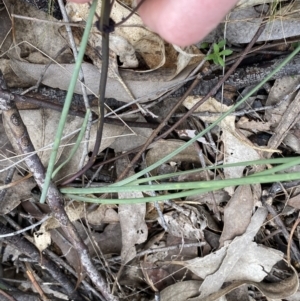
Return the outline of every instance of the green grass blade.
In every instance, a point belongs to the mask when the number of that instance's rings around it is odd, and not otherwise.
[[[300,179],[300,172],[296,173],[274,175],[270,175],[267,177],[263,176],[259,176],[253,177],[249,176],[242,178],[237,178],[221,180],[207,181],[184,182],[176,183],[169,183],[146,185],[139,185],[116,187],[109,186],[105,187],[81,188],[62,188],[59,190],[63,193],[74,194],[90,194],[113,193],[123,192],[154,191],[181,190],[190,189],[211,189],[213,190],[231,186],[251,184],[276,182],[281,181],[287,181]]]
[[[240,185],[244,185],[285,181],[295,180],[300,178],[300,173],[291,173],[293,174],[279,175],[273,175],[266,177],[252,177],[233,179],[224,180],[207,182],[200,182],[186,183],[185,182],[186,186],[193,187],[192,183],[193,184],[198,184],[197,190],[195,189],[164,195],[154,196],[152,197],[124,199],[106,199],[86,197],[81,196],[72,194],[71,189],[66,187],[60,191],[70,191],[65,195],[68,197],[75,200],[95,203],[112,204],[122,204],[131,203],[129,204],[140,203],[162,201],[164,201],[168,199],[181,198],[198,194],[202,194],[207,192],[212,191],[218,190],[226,187]],[[153,188],[152,186],[161,186],[159,185],[145,185],[143,186],[119,187],[115,187],[115,189],[119,189],[123,191],[150,191],[151,189],[146,188]],[[156,188],[151,190],[157,190],[157,187]]]
[[[80,46],[80,51],[79,49],[78,57],[76,61],[74,70],[69,87],[65,101],[55,138],[47,170],[45,181],[43,186],[42,193],[40,200],[40,204],[45,202],[47,193],[52,176],[57,154],[62,136],[64,127],[68,113],[71,103],[73,94],[79,73],[86,47],[90,30],[93,24],[93,20],[97,5],[97,0],[93,0],[92,6],[91,6],[88,18]]]
[[[202,171],[209,170],[223,169],[227,168],[243,166],[249,166],[267,164],[277,164],[288,163],[294,159],[296,159],[288,157],[290,158],[278,158],[266,159],[247,161],[227,164],[221,165],[216,165],[210,166],[203,168],[198,168],[193,170],[189,170],[185,171],[166,174],[144,178],[138,179],[128,184],[133,185],[135,185],[150,181],[157,181],[165,179],[169,179],[173,177],[179,177],[177,176],[187,175],[200,172]],[[270,169],[269,168],[270,174],[274,174],[274,172],[271,172],[274,168]],[[261,173],[250,175],[253,176],[260,174]]]
[[[251,175],[252,176],[265,176],[273,174],[276,172],[282,171],[289,168],[300,164],[300,158],[298,157],[293,160],[289,162],[282,164],[272,168],[273,169],[265,170],[264,171]]]

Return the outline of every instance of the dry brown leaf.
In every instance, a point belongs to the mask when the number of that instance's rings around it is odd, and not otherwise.
[[[29,45],[31,44],[52,58],[66,45],[65,40],[58,34],[57,27],[55,24],[40,22],[36,21],[36,22],[14,18],[14,41],[18,44],[24,41],[29,42],[18,45],[18,49],[21,50],[21,57],[24,58],[29,54],[38,51]],[[22,1],[16,0],[3,0],[11,14],[12,13],[44,20],[57,21],[56,19],[49,14],[39,10],[32,5]],[[14,48],[9,51],[9,56],[18,57]],[[66,50],[63,54],[70,53],[70,50]],[[61,61],[59,58],[55,59]],[[60,56],[64,59],[63,55]],[[11,37],[10,40],[12,44]]]
[[[168,287],[161,291],[160,296],[161,301],[179,301],[186,300],[191,297],[198,293],[199,287],[200,286],[202,282],[197,280],[190,280],[188,281],[178,282],[172,285],[168,286]]]
[[[19,112],[26,126],[35,149],[40,152],[38,154],[45,166],[48,164],[52,148],[48,146],[54,141],[58,123],[60,118],[61,113],[48,109],[42,110],[23,110]],[[80,168],[78,165],[84,149],[84,144],[81,143],[75,154],[72,158],[59,172],[55,178],[57,180],[74,173]],[[100,152],[106,148],[124,131],[124,127],[109,125],[105,125],[103,131],[103,136],[101,146],[98,152]],[[70,151],[78,136],[73,134],[72,136],[61,142],[61,146],[58,152],[58,156],[57,167],[68,158]],[[78,129],[82,126],[83,119],[78,117],[68,116],[64,130],[62,135],[68,135]],[[96,136],[97,128],[96,124],[92,126],[90,135],[91,139],[89,146],[89,150],[93,151],[94,140]],[[63,146],[70,143],[71,143],[71,146]],[[47,151],[42,149],[47,146]],[[6,121],[4,125],[6,128]]]
[[[7,189],[5,196],[1,203],[0,212],[0,214],[4,215],[9,213],[10,212],[15,208],[23,201],[32,197],[31,191],[36,185],[36,181],[32,178],[27,179],[27,180],[20,182],[17,184]],[[0,174],[0,187],[5,181],[5,179],[7,175],[7,173],[3,172],[1,173]],[[16,171],[12,180],[12,183],[20,180],[24,178],[17,174],[17,171]]]
[[[297,195],[293,197],[288,200],[287,205],[291,206],[297,209],[300,209],[300,194]]]
[[[185,262],[185,266],[190,269],[201,278],[205,279],[200,287],[201,298],[197,297],[191,300],[199,300],[219,291],[225,281],[242,280],[253,281],[258,282],[262,281],[267,274],[275,264],[283,258],[283,254],[276,250],[259,246],[252,241],[257,232],[265,220],[268,211],[264,208],[258,208],[258,209],[253,216],[249,225],[243,235],[234,239],[228,246],[222,248],[216,252],[202,258],[196,258]]]
[[[147,152],[146,159],[147,166],[149,166],[158,161],[172,152],[184,144],[184,142],[179,140],[173,140],[169,139],[171,140],[161,140],[151,144],[151,150]],[[199,158],[197,153],[193,145],[188,147],[184,150],[175,156],[169,161],[176,162],[192,162],[197,163],[199,162]],[[155,169],[150,172],[154,175],[157,173],[157,169]]]
[[[256,9],[258,8],[252,5],[251,6],[242,8],[238,7],[231,11],[227,19],[226,28],[226,40],[230,43],[249,43],[254,36],[263,21],[262,12],[266,6],[262,5],[261,9]],[[299,1],[293,1],[288,5],[278,6],[278,10],[267,20],[266,28],[259,37],[257,41],[259,42],[264,41],[271,41],[283,39],[290,37],[298,36],[300,31],[299,9],[300,5]]]
[[[289,106],[283,114],[281,119],[279,123],[276,127],[273,134],[269,140],[268,143],[268,147],[271,149],[276,149],[272,151],[275,152],[276,150],[282,142],[292,128],[298,124],[299,124],[300,117],[299,119],[300,109],[300,92],[298,91],[296,95],[292,101]],[[266,157],[271,157],[272,153],[270,153],[272,152],[268,153]]]
[[[194,45],[183,48],[183,49],[175,45],[173,45],[173,46],[178,53],[176,64],[177,66],[176,72],[174,74],[170,79],[174,78],[176,76],[189,65],[196,64],[198,64],[204,59],[205,55],[201,53],[199,49],[195,46]]]
[[[287,136],[283,139],[283,143],[294,151],[294,152],[299,154],[300,152],[300,143],[298,135],[295,135],[292,131],[287,134]]]
[[[207,225],[206,220],[203,215],[199,213],[197,215],[194,210],[185,209],[185,213],[181,212],[173,211],[164,214],[164,219],[168,227],[168,232],[172,235],[176,237],[188,239],[200,240],[204,237],[203,232]],[[158,218],[159,223],[162,224],[161,218]]]
[[[116,153],[128,151],[142,145],[147,141],[148,137],[152,134],[153,130],[148,128],[136,127],[128,128],[127,126],[125,130],[122,134],[122,137],[117,138],[110,146]],[[145,118],[140,114],[136,114],[135,117],[136,115],[135,121],[140,122],[146,122]],[[125,125],[126,123],[126,118],[124,121]]]
[[[119,217],[117,212],[112,207],[112,205],[108,205],[100,204],[97,209],[92,211],[87,214],[87,218],[88,222],[94,226],[100,225],[104,223],[118,223],[119,221]]]
[[[266,132],[271,131],[272,122],[260,122],[252,120],[250,120],[246,117],[244,116],[240,118],[236,124],[236,127],[240,129],[247,130],[249,130],[253,132],[261,132],[265,131]]]
[[[215,301],[224,296],[235,289],[243,285],[250,285],[255,287],[262,292],[263,295],[272,300],[277,300],[286,299],[294,294],[297,290],[299,286],[299,282],[297,273],[295,269],[291,265],[292,272],[292,276],[289,277],[278,282],[271,283],[269,282],[264,282],[242,281],[234,281],[224,288],[206,297],[201,298],[201,296],[189,299],[187,300],[194,301]]]
[[[224,246],[225,242],[233,239],[238,236],[243,234],[246,230],[250,222],[254,205],[252,192],[250,185],[244,185],[238,187],[235,191],[232,197],[226,206],[224,210],[224,226],[223,231],[220,238],[220,247]]]
[[[186,77],[190,71],[188,68],[173,80],[166,82],[171,73],[167,72],[161,74],[160,70],[152,72],[149,79],[149,75],[140,73],[136,76],[133,72],[120,70],[121,76],[128,87],[128,88],[136,98],[140,98],[141,103],[152,99],[156,99],[167,91],[171,85],[175,84],[186,78]],[[64,90],[68,89],[72,73],[74,69],[74,64],[55,65],[50,66],[45,74],[42,83],[47,86]],[[22,78],[26,76],[33,79],[38,80],[46,65],[36,64],[32,64],[14,60],[10,62],[15,73],[20,74]],[[100,73],[96,67],[88,63],[83,63],[82,67],[88,94],[92,94],[97,95],[99,87]],[[109,78],[107,79],[106,94],[106,98],[114,98],[121,101],[128,102],[132,101],[132,97],[128,95],[122,84],[115,78]],[[77,82],[74,92],[80,94],[82,93],[80,82]]]
[[[273,128],[277,126],[280,121],[282,116],[292,101],[293,97],[287,97],[300,83],[300,76],[294,76],[284,77],[280,79],[277,79],[271,89],[266,102],[266,106],[273,105],[277,104],[284,100],[280,105],[272,109],[265,111],[265,120],[271,123]]]
[[[35,84],[37,84],[35,80],[29,77],[24,76],[18,77],[13,70],[10,64],[11,60],[9,59],[0,58],[0,69],[2,72],[8,87],[10,88],[14,88],[14,87],[18,88],[22,88],[26,87],[26,88]]]
[[[41,252],[48,247],[51,243],[51,235],[46,228],[46,224],[42,224],[39,230],[35,232],[34,233],[33,238],[34,236],[34,242],[36,246],[39,250]]]

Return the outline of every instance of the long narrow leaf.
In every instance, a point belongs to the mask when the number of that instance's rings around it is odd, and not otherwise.
[[[257,160],[247,161],[218,165],[208,166],[204,168],[199,168],[191,170],[184,171],[166,174],[151,177],[143,178],[136,180],[131,182],[130,185],[135,185],[151,181],[159,181],[165,179],[169,179],[175,177],[186,175],[190,175],[194,173],[198,173],[202,171],[209,170],[223,169],[241,166],[249,166],[267,164],[281,164],[279,170],[283,170],[283,164],[281,163],[289,163],[289,166],[294,166],[296,162],[295,158],[291,158],[289,157],[287,158],[277,158]],[[268,174],[275,174],[275,169],[277,166],[267,170],[271,172]],[[257,173],[252,175],[251,176],[261,175],[261,173]]]
[[[282,174],[277,175],[261,176],[252,177],[250,176],[242,178],[236,178],[223,180],[205,181],[201,181],[177,183],[168,183],[148,185],[138,185],[118,187],[106,186],[108,187],[78,188],[63,188],[60,190],[62,193],[77,194],[94,194],[109,193],[126,192],[149,191],[160,191],[173,190],[196,189],[210,188],[213,190],[225,187],[231,186],[251,184],[262,183],[267,183],[281,181],[287,181],[300,179],[300,172],[296,173]]]
[[[198,194],[202,194],[206,192],[218,190],[226,187],[240,185],[245,185],[261,183],[266,183],[282,181],[286,181],[295,180],[300,178],[300,173],[291,173],[293,174],[279,175],[273,175],[266,177],[251,177],[207,182],[193,182],[193,184],[198,184],[196,189],[194,189],[166,195],[161,195],[152,197],[125,199],[106,199],[86,197],[81,196],[72,194],[71,193],[71,188],[65,188],[60,191],[70,191],[66,196],[74,200],[96,203],[112,204],[135,203],[140,203],[162,201],[172,198],[180,198],[194,195]],[[143,185],[145,186],[115,187],[116,190],[129,191],[148,191],[152,189],[146,189],[156,185]],[[192,183],[187,183],[186,187],[187,186],[193,187]]]
[[[73,94],[78,77],[81,65],[85,51],[88,39],[89,33],[93,24],[93,20],[97,5],[97,0],[93,0],[92,6],[91,6],[86,26],[81,42],[77,60],[76,61],[74,70],[69,87],[65,101],[55,138],[47,170],[45,181],[43,187],[42,194],[40,199],[40,203],[45,203],[47,193],[52,176],[57,154],[62,136],[66,120],[71,103]]]

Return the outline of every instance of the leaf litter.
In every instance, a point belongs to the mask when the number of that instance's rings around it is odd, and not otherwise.
[[[285,228],[290,231],[297,218],[299,207],[299,191],[296,182],[289,186],[284,183],[273,193],[274,186],[250,185],[232,187],[176,199],[166,190],[164,202],[144,204],[118,204],[118,199],[135,198],[158,195],[157,191],[133,192],[121,192],[104,196],[116,199],[116,205],[101,205],[65,200],[64,209],[69,219],[74,225],[97,269],[105,274],[105,280],[119,300],[153,300],[155,295],[162,300],[234,300],[234,292],[239,292],[239,300],[298,300],[299,290],[298,274],[299,262],[286,262],[288,237],[284,237],[282,228],[265,209],[265,199],[272,199]],[[97,180],[89,182],[97,167],[73,183],[77,188],[81,185],[110,185],[130,163],[132,153],[102,166],[102,162],[142,146],[153,133],[153,129],[143,128],[140,124],[156,123],[167,115],[164,110],[173,106],[175,99],[158,103],[154,101],[188,76],[193,67],[204,59],[205,55],[195,45],[185,48],[169,45],[144,26],[137,13],[125,23],[130,26],[117,28],[111,36],[110,67],[106,96],[125,103],[138,99],[156,113],[146,115],[129,112],[136,109],[134,103],[113,115],[123,121],[125,125],[105,124],[99,155]],[[155,176],[172,173],[167,179],[157,180],[162,183],[174,183],[236,178],[262,170],[267,167],[234,167],[179,176],[173,173],[212,165],[216,163],[234,163],[260,159],[281,153],[285,156],[299,154],[298,95],[299,76],[277,79],[269,90],[260,90],[244,109],[253,110],[242,115],[229,115],[214,129],[197,143],[201,145],[201,151],[193,144],[147,175]],[[2,201],[1,234],[18,230],[32,225],[32,231],[25,233],[29,243],[42,254],[40,262],[31,258],[30,266],[35,270],[35,279],[46,295],[67,300],[72,299],[70,291],[62,289],[70,279],[78,294],[88,300],[99,300],[99,291],[88,283],[89,271],[84,271],[78,253],[56,219],[52,217],[39,226],[34,224],[50,212],[49,206],[34,200],[36,185],[33,178],[24,179],[28,169],[22,161],[12,170],[11,164],[20,158],[18,144],[10,130],[9,121],[4,118],[1,124],[0,159],[2,192],[0,196]],[[68,44],[58,25],[14,18],[14,40],[10,32],[12,7],[13,13],[38,19],[55,21],[56,19],[21,1],[5,0],[0,19],[0,67],[10,88],[26,88],[36,84],[51,58],[53,62],[47,69],[41,83],[55,89],[67,90],[74,65],[69,48],[57,57],[58,51]],[[219,99],[211,98],[199,107],[175,132],[151,144],[143,158],[134,164],[131,174],[136,173],[161,159],[183,144],[229,109],[230,105],[220,104]],[[33,110],[21,110],[20,114],[41,161],[46,168],[60,113],[47,108],[37,108]],[[15,291],[11,296],[36,292],[36,283],[28,281],[24,254],[29,254],[16,241],[3,238],[1,244],[4,249],[2,261],[5,291],[14,286]],[[229,17],[226,35],[228,43],[248,43],[260,22],[258,11],[269,4],[241,1]],[[102,62],[97,53],[101,53],[101,33],[94,27],[90,37],[83,69],[88,94],[97,96]],[[296,0],[292,5],[278,6],[277,13],[281,16],[280,31],[275,17],[259,39],[270,41],[298,35],[299,19],[295,13],[298,4]],[[82,143],[70,161],[53,180],[57,182],[79,171],[82,152],[92,152],[97,124],[90,127],[90,139],[87,150]],[[82,123],[82,117],[69,116],[57,164],[65,161]],[[89,6],[67,3],[67,10],[73,22],[86,20]],[[50,258],[55,266],[63,267],[63,277],[59,279],[41,269],[43,257]],[[117,23],[131,12],[126,5],[115,1],[111,16]],[[202,97],[188,97],[178,110],[178,114],[189,111]],[[172,116],[165,125],[171,127],[179,118]],[[75,35],[79,44],[82,29],[75,29]],[[242,91],[226,93],[226,86],[224,96],[233,95],[237,98]],[[267,111],[255,111],[256,107],[271,106]],[[291,240],[298,242],[298,227]],[[79,82],[74,93],[82,94]],[[20,278],[19,286],[9,279]],[[263,135],[267,136],[267,142],[259,142]],[[126,126],[127,122],[136,122],[136,126]],[[203,70],[212,68],[207,62]],[[102,4],[99,0],[98,15]]]

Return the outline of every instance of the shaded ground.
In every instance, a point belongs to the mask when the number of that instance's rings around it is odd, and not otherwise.
[[[260,33],[262,6],[235,9],[226,29],[227,41],[226,71],[232,74],[225,82],[221,67],[203,60],[208,50],[202,49],[203,53],[195,46],[180,50],[164,43],[159,37],[143,28],[137,15],[130,20],[135,27],[117,28],[111,43],[110,66],[106,90],[106,117],[103,128],[91,124],[89,134],[84,134],[84,141],[90,140],[89,144],[82,143],[72,157],[55,175],[44,204],[39,201],[51,150],[74,63],[72,52],[66,42],[64,30],[50,23],[40,23],[35,20],[14,19],[14,37],[9,32],[12,23],[9,17],[11,13],[43,19],[52,19],[37,9],[44,3],[35,3],[35,7],[15,0],[5,1],[0,10],[1,57],[0,100],[3,119],[0,126],[1,172],[1,209],[0,232],[2,248],[0,278],[1,283],[0,300],[188,300],[267,300],[299,300],[298,270],[300,261],[298,229],[299,218],[298,163],[291,164],[284,172],[294,172],[290,182],[266,181],[264,172],[285,162],[282,158],[297,157],[299,152],[300,64],[299,54],[277,74],[220,123],[198,140],[193,137],[208,127],[260,82],[298,46],[297,17],[297,2],[288,2],[277,7]],[[91,119],[97,119],[97,97],[101,64],[101,34],[93,28],[83,67],[90,105],[95,108]],[[82,127],[85,108],[80,85],[78,85],[63,135],[69,137],[62,141],[56,167],[66,161],[76,140],[76,131]],[[119,180],[125,172],[127,177],[136,175],[144,184],[133,183],[129,189],[118,192],[92,191],[81,193],[90,202],[80,202],[76,191],[67,188],[96,187],[102,189]],[[89,161],[99,129],[103,137],[95,163],[84,175],[76,174]],[[192,139],[197,140],[179,153],[142,176],[144,170]],[[191,85],[193,79],[190,73],[196,65],[201,67],[201,80],[188,98],[181,98]],[[48,56],[54,60],[43,77],[43,85],[22,97],[18,95],[36,83],[49,61]],[[251,185],[241,185],[240,178],[259,172],[263,173],[262,179]],[[208,192],[205,185],[222,179],[233,180],[221,189]],[[116,3],[112,15],[116,21],[129,13],[128,9]],[[85,18],[85,9],[76,12],[77,6],[67,5],[70,17]],[[221,24],[207,42],[218,42],[225,27]],[[253,162],[228,168],[206,169],[202,168],[248,161]],[[152,186],[139,191],[133,188],[153,184],[169,184],[162,191]],[[74,28],[75,42],[79,42],[83,30]],[[257,160],[277,158],[277,162],[259,164]],[[244,47],[252,40],[254,44],[251,50]],[[139,200],[138,204],[127,203],[128,199]],[[96,199],[102,200],[102,204],[90,204]],[[161,201],[153,203],[153,197],[161,197]],[[283,30],[278,34],[278,19]],[[135,156],[147,144],[141,156]],[[55,3],[55,17],[60,14]],[[133,95],[139,102],[131,103]],[[237,60],[244,57],[240,65]],[[188,83],[181,82],[188,77]]]

